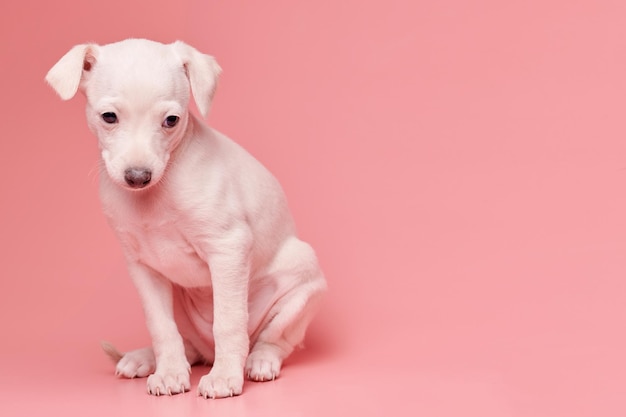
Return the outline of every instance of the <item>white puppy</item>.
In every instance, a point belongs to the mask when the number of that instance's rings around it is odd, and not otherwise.
[[[110,346],[105,349],[118,360],[116,373],[129,378],[147,376],[147,390],[153,395],[182,393],[190,389],[190,365],[202,361],[213,364],[210,372],[199,380],[198,394],[210,399],[241,394],[246,373],[251,380],[264,381],[277,378],[283,361],[302,340],[326,284],[311,246],[298,239],[280,184],[260,163],[227,137],[205,125],[187,110],[191,91],[201,115],[207,116],[220,68],[213,57],[201,53],[181,41],[166,45],[148,40],[132,39],[107,45],[85,44],[75,46],[47,73],[46,80],[65,101],[81,91],[87,96],[87,123],[100,142],[101,158],[100,193],[104,212],[121,243],[131,277],[142,300],[152,347],[119,354]]]

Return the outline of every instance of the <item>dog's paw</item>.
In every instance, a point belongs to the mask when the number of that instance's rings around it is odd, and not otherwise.
[[[116,375],[122,377],[130,378],[141,377],[145,377],[153,373],[156,368],[156,363],[154,354],[151,347],[135,350],[124,354],[118,362],[116,366]]]
[[[245,369],[245,373],[250,380],[259,382],[266,381],[270,381],[275,379],[279,376],[282,363],[280,356],[273,349],[261,349],[253,350],[247,358]]]
[[[206,399],[210,398],[212,399],[236,396],[241,394],[243,389],[243,375],[239,372],[221,372],[213,368],[210,373],[202,377],[200,380],[198,388],[198,394]]]
[[[190,382],[189,371],[185,369],[183,372],[168,372],[162,373],[158,372],[153,374],[148,377],[147,388],[149,394],[158,396],[163,395],[172,395],[189,391],[190,387]]]

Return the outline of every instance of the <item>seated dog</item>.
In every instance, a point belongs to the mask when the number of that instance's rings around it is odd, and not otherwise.
[[[64,101],[72,98],[79,90],[85,94],[88,125],[98,139],[101,152],[100,193],[103,210],[122,246],[129,272],[142,302],[153,346],[121,354],[108,344],[104,349],[117,360],[116,373],[129,378],[147,376],[148,393],[155,395],[181,393],[190,389],[190,365],[200,362],[212,363],[211,371],[199,381],[198,394],[208,399],[241,394],[245,375],[256,381],[274,380],[280,373],[282,362],[301,342],[327,284],[310,245],[298,239],[281,185],[258,161],[227,137],[207,126],[187,109],[191,93],[201,115],[206,117],[221,69],[215,60],[180,41],[167,45],[143,39],[131,39],[107,45],[85,44],[75,46],[56,63],[45,78]]]

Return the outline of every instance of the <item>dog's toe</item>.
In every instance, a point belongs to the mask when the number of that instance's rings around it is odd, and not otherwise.
[[[282,363],[281,359],[273,350],[267,349],[262,349],[251,352],[246,362],[245,372],[249,380],[260,382],[274,380],[279,376]]]
[[[158,373],[153,374],[148,377],[147,388],[149,394],[158,396],[163,395],[172,395],[187,392],[190,388],[190,380],[188,371],[183,373],[166,373],[162,374]]]
[[[141,377],[146,377],[155,371],[156,365],[155,357],[152,348],[145,348],[129,352],[124,355],[117,364],[116,369],[116,375],[122,377],[130,378]]]
[[[212,399],[230,397],[241,394],[243,390],[243,378],[239,373],[235,372],[231,374],[220,372],[213,372],[213,371],[199,379],[198,394],[206,399]]]

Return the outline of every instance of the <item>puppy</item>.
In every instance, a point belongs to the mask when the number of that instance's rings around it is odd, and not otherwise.
[[[253,381],[271,381],[279,375],[283,361],[303,340],[306,329],[327,286],[312,247],[298,238],[280,183],[256,160],[226,136],[207,126],[187,110],[191,94],[203,118],[207,115],[221,69],[214,59],[179,41],[168,45],[141,39],[131,39],[106,45],[84,44],[75,46],[60,59],[47,74],[46,81],[66,101],[80,90],[87,98],[86,112],[88,125],[97,138],[101,152],[100,193],[103,210],[122,246],[130,276],[140,296],[153,346],[121,354],[108,344],[104,348],[117,359],[116,374],[130,378],[147,376],[147,391],[153,395],[182,393],[190,389],[190,365],[200,362],[212,363],[211,371],[200,379],[197,393],[206,398],[219,398],[242,394],[245,374]]]

